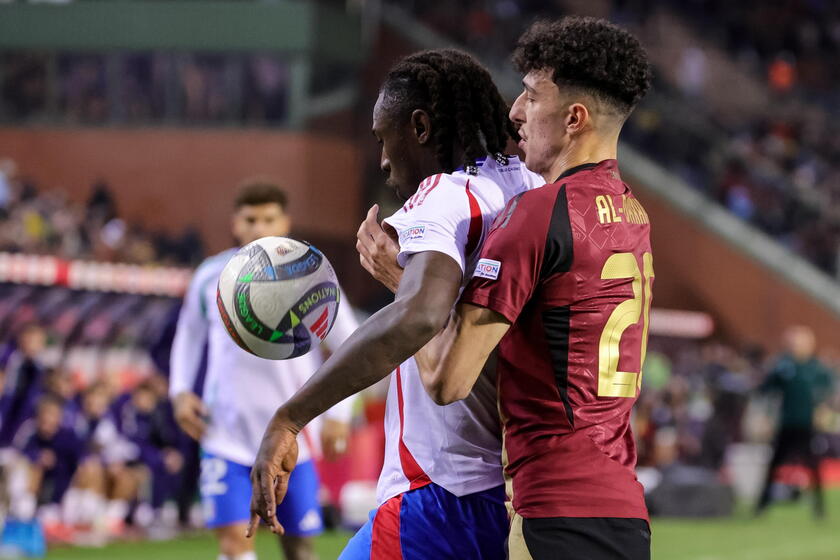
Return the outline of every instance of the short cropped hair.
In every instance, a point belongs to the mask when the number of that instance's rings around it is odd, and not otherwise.
[[[286,193],[275,183],[267,179],[261,178],[253,178],[245,181],[239,186],[237,195],[234,202],[234,208],[238,209],[244,206],[254,206],[273,203],[278,204],[284,211],[288,209],[288,199]]]
[[[537,21],[520,37],[513,55],[513,61],[518,70],[524,74],[533,71],[553,71],[553,81],[559,86],[575,87],[611,105],[626,117],[649,90],[651,82],[651,68],[646,52],[637,38],[627,31],[605,20],[588,17],[569,16],[555,21]]]

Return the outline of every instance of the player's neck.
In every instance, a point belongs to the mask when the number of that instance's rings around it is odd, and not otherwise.
[[[610,159],[617,159],[617,136],[606,138],[597,138],[593,136],[588,136],[572,142],[558,157],[548,171],[542,175],[547,183],[552,183],[566,171],[583,164],[599,162]]]

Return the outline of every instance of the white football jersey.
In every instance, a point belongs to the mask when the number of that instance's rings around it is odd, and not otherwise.
[[[274,412],[294,394],[322,364],[324,358],[320,348],[315,348],[307,354],[294,359],[274,361],[257,357],[238,347],[226,331],[217,308],[216,297],[218,279],[222,270],[237,249],[231,249],[209,258],[198,268],[191,282],[179,316],[171,357],[170,395],[174,396],[184,391],[192,391],[206,343],[207,347],[207,372],[202,399],[209,410],[208,428],[201,442],[203,449],[219,457],[244,465],[253,465],[265,429]],[[342,292],[342,299],[333,328],[323,343],[331,351],[335,350],[358,326],[351,307]],[[308,460],[320,450],[319,439],[309,435],[319,433],[317,420],[300,434],[298,463]],[[325,417],[347,422],[352,416],[353,396],[326,412]]]
[[[425,391],[414,359],[410,358],[392,373],[385,418],[386,444],[385,460],[377,489],[377,499],[381,503],[396,495],[431,482],[460,497],[503,484],[501,461],[501,430],[498,412],[495,382],[488,374],[481,374],[469,398],[443,407],[436,405]],[[478,163],[478,173],[475,177],[462,171],[432,176],[423,181],[417,191],[398,212],[385,220],[399,235],[400,252],[397,261],[403,267],[411,254],[436,250],[449,256],[460,266],[466,284],[476,267],[481,246],[495,217],[514,195],[546,184],[542,177],[530,172],[517,157],[510,157],[505,165],[489,157]]]

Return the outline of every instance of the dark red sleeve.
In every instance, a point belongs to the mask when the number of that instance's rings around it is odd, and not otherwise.
[[[491,309],[501,314],[513,323],[534,293],[539,281],[554,197],[548,192],[552,187],[544,187],[537,190],[527,192],[513,199],[497,218],[482,249],[480,259],[471,279],[459,301]]]

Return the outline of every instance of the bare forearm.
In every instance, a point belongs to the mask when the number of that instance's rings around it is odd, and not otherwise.
[[[458,318],[454,308],[445,328],[438,332],[430,341],[413,355],[418,368],[420,378],[428,394],[438,403],[441,397],[440,393],[444,379],[443,364],[447,351],[456,335],[456,324]]]
[[[490,354],[509,327],[509,323],[496,313],[484,308],[460,305],[453,313],[446,328],[439,334],[417,354],[417,358],[421,379],[428,394],[438,405],[445,405],[468,397]]]
[[[410,319],[415,312],[406,305],[398,301],[380,311],[365,322],[322,366],[298,392],[277,411],[277,415],[282,416],[299,429],[316,417],[346,398],[374,384],[385,377],[407,358],[411,356],[434,336],[437,329]]]

